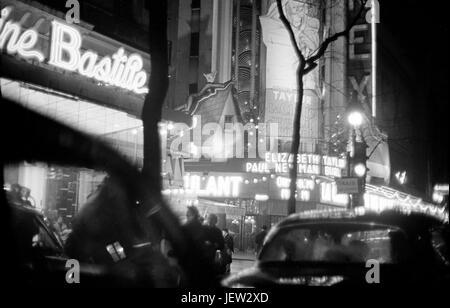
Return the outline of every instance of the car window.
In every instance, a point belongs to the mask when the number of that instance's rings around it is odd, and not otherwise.
[[[79,256],[81,261],[89,262],[95,259],[100,262],[117,260],[117,249],[120,251],[142,241],[136,237],[138,227],[131,208],[132,201],[128,190],[120,183],[110,177],[103,171],[71,166],[63,166],[37,162],[24,162],[19,164],[9,165],[4,168],[4,189],[9,203],[13,212],[13,225],[17,243],[21,246],[25,258],[39,250],[41,254],[54,255],[61,252],[63,247],[66,254]],[[107,249],[116,246],[116,250]],[[75,228],[77,232],[73,235]]]
[[[149,279],[154,279],[154,284],[175,285],[180,274],[176,260],[169,264],[164,256],[158,251],[159,245],[154,226],[143,213],[141,205],[142,196],[137,188],[139,177],[134,181],[125,181],[120,177],[108,174],[100,170],[64,165],[57,165],[39,162],[25,162],[4,167],[4,191],[11,210],[11,225],[13,242],[20,264],[41,270],[42,258],[56,266],[61,259],[74,259],[84,265],[89,264],[124,267],[130,272],[143,271],[143,284],[151,283]],[[43,269],[42,276],[35,276],[39,279],[44,277],[47,269]],[[130,278],[125,271],[123,275],[124,281]],[[153,273],[153,267],[158,269]],[[122,272],[118,275],[122,277]]]
[[[265,246],[260,256],[260,261],[286,261],[303,262],[307,261],[341,263],[356,263],[365,262],[370,259],[374,259],[382,263],[392,263],[397,261],[398,257],[396,248],[404,247],[405,239],[400,230],[384,226],[360,225],[351,225],[327,224],[319,226],[315,225],[292,228],[281,230]]]
[[[90,169],[66,166],[52,165],[44,163],[36,163],[24,162],[13,165],[9,165],[4,168],[5,187],[4,188],[7,192],[8,199],[11,204],[32,209],[43,215],[43,221],[49,229],[57,235],[59,240],[64,243],[67,239],[72,229],[73,221],[77,214],[87,202],[90,197],[94,195],[105,178],[106,173]]]
[[[54,255],[63,254],[63,243],[58,233],[54,232],[49,224],[44,221],[44,218],[38,217],[34,219],[37,229],[37,233],[33,236],[32,241],[32,246],[48,252],[48,254]]]

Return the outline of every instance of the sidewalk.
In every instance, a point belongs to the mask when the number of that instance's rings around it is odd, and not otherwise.
[[[232,258],[234,259],[232,260],[241,260],[254,261],[256,260],[256,256],[254,252],[253,252],[235,251]]]
[[[250,252],[236,251],[233,255],[233,261],[231,264],[231,274],[235,274],[247,269],[248,269],[254,266],[256,257],[254,253],[255,252]]]

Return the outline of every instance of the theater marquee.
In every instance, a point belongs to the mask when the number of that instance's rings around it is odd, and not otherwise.
[[[338,157],[313,154],[297,154],[298,171],[299,174],[313,175],[318,175],[330,177],[342,177],[346,168],[346,159]],[[294,159],[292,155],[288,153],[271,153],[269,152],[265,154],[265,161],[251,161],[245,162],[245,172],[252,173],[266,173],[287,174]]]

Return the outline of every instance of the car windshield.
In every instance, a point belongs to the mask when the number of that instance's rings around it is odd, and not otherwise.
[[[33,209],[42,216],[42,222],[39,221],[39,228],[47,228],[50,233],[54,234],[59,241],[64,244],[72,230],[72,225],[75,218],[80,210],[95,193],[102,183],[106,175],[104,172],[96,170],[71,166],[53,165],[42,162],[23,162],[16,164],[5,165],[3,172],[5,179],[4,189],[6,190],[9,203],[19,208],[23,207]]]
[[[365,262],[370,259],[374,259],[381,263],[397,263],[396,247],[405,247],[405,237],[402,231],[396,228],[389,226],[369,224],[360,224],[324,223],[322,224],[304,224],[294,227],[289,227],[281,228],[276,235],[269,240],[264,246],[259,257],[260,262],[277,261],[310,262],[349,263],[358,263]]]

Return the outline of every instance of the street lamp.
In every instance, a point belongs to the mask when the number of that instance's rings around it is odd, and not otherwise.
[[[348,119],[349,124],[356,128],[357,127],[358,127],[362,124],[363,120],[363,118],[362,113],[358,110],[354,110],[349,113],[348,116],[347,121]]]
[[[357,100],[357,96],[356,93],[352,93],[351,96],[349,104],[346,111],[346,117],[348,122],[352,127],[355,131],[357,129],[363,124],[364,120],[364,111],[361,105]]]
[[[363,137],[362,134],[358,134],[360,127],[364,121],[364,112],[356,98],[356,95],[353,94],[347,110],[347,121],[350,126],[349,135],[349,140],[350,148],[347,153],[348,169],[348,176],[355,179],[358,184],[358,193],[351,193],[351,200],[350,207],[353,208],[364,204],[363,198],[365,190],[365,180],[367,172],[367,156],[366,152],[367,146]]]
[[[352,176],[355,176],[362,179],[365,179],[366,174],[367,170],[367,156],[366,152],[367,146],[364,140],[360,141],[353,140],[353,152],[351,156],[350,155],[351,160],[352,170]]]
[[[363,163],[359,163],[355,165],[354,165],[353,169],[354,173],[357,177],[361,177],[365,176],[366,171],[366,167]]]

